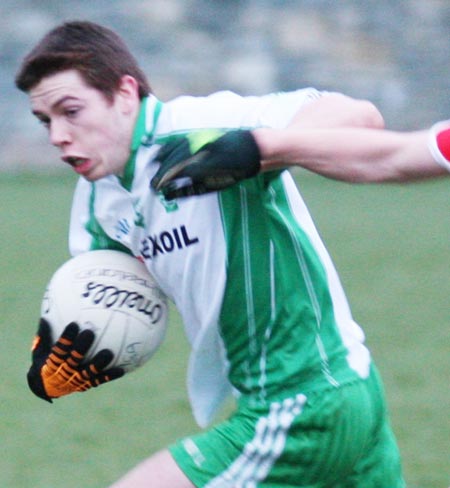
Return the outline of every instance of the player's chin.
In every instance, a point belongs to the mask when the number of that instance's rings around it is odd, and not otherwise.
[[[112,171],[108,171],[108,169],[103,167],[92,167],[89,171],[85,171],[79,175],[90,182],[94,182],[112,174]]]
[[[102,178],[102,176],[96,176],[86,175],[84,174],[79,176],[83,177],[82,178],[90,182],[94,182]]]

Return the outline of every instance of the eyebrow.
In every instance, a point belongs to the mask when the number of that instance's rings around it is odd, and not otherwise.
[[[57,109],[58,107],[68,100],[77,100],[77,98],[70,95],[66,95],[61,98],[51,105],[50,109],[53,110]],[[32,110],[32,114],[38,117],[46,114],[38,110]]]

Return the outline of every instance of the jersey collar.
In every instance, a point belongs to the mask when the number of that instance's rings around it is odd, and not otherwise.
[[[123,176],[119,177],[119,181],[124,188],[130,191],[132,185],[136,162],[136,157],[139,147],[143,144],[148,145],[153,138],[153,132],[155,127],[162,107],[162,103],[151,95],[141,101],[138,117],[133,132],[129,158],[125,166]],[[151,110],[153,108],[154,113],[152,126],[147,129],[147,111]]]

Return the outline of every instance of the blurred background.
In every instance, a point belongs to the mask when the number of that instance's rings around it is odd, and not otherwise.
[[[204,95],[228,88],[246,96],[310,86],[372,100],[381,110],[390,129],[421,129],[450,116],[450,0],[124,0],[0,0],[0,234],[2,238],[0,265],[0,321],[3,335],[0,344],[0,440],[4,450],[0,460],[0,488],[99,488],[107,486],[143,458],[176,439],[196,431],[185,391],[185,374],[188,349],[177,312],[172,309],[167,342],[145,367],[120,381],[89,392],[60,399],[51,406],[30,394],[25,379],[30,357],[29,346],[36,327],[44,287],[54,270],[67,258],[68,217],[76,175],[59,163],[56,151],[47,143],[45,131],[30,114],[27,97],[14,88],[14,77],[22,58],[50,28],[65,20],[84,19],[106,24],[122,35],[148,75],[155,94],[164,101],[183,94]],[[348,185],[296,170],[296,180],[339,271],[356,320],[361,323],[385,383],[394,429],[402,452],[408,488],[446,488],[450,486],[449,454],[450,424],[448,420],[449,394],[449,254],[450,232],[448,179],[408,185]]]
[[[450,0],[362,0],[358,1],[308,0],[86,0],[71,1],[51,0],[1,0],[0,5],[0,164],[4,167],[13,165],[16,171],[26,165],[52,163],[56,160],[55,153],[45,143],[42,130],[29,114],[26,97],[14,88],[14,76],[21,59],[47,30],[64,20],[87,19],[102,23],[117,30],[129,44],[148,76],[155,93],[164,101],[181,94],[204,95],[219,89],[231,89],[243,94],[259,94],[308,86],[338,91],[357,97],[368,98],[380,107],[389,127],[403,129],[426,127],[437,120],[450,117],[450,69],[449,56],[450,34]]]

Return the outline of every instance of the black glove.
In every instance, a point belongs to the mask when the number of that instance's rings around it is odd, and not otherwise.
[[[27,375],[29,387],[37,396],[52,403],[52,398],[57,398],[75,392],[80,392],[123,376],[124,372],[123,368],[115,367],[104,370],[113,358],[113,353],[107,349],[100,350],[89,362],[82,362],[85,356],[95,339],[94,331],[88,330],[81,331],[77,323],[72,323],[67,326],[56,343],[52,345],[50,326],[46,320],[41,318],[37,334],[32,349],[32,364]]]
[[[170,142],[162,147],[155,158],[161,165],[151,182],[151,186],[157,191],[162,191],[165,198],[169,200],[175,198],[206,193],[220,190],[228,187],[244,179],[255,176],[261,169],[260,152],[252,133],[248,130],[233,130],[225,133],[215,130],[194,132]]]

